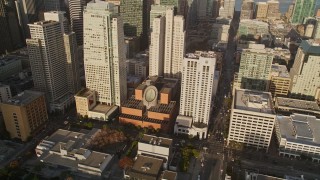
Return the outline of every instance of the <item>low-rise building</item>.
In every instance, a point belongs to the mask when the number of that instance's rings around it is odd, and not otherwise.
[[[0,84],[0,103],[3,102],[4,102],[11,98],[12,97],[10,89],[10,86],[2,84]],[[1,107],[0,110],[1,112]]]
[[[294,113],[308,114],[309,115],[315,116],[318,118],[320,118],[320,108],[317,102],[315,101],[311,101],[296,99],[289,98],[283,97],[276,97],[275,100],[275,108],[277,112],[277,114],[280,114],[288,116]]]
[[[100,131],[99,129],[86,130],[82,130],[78,132],[71,131],[59,129],[50,136],[40,142],[37,146],[35,150],[40,161],[54,167],[63,167],[71,171],[75,172],[79,175],[83,174],[87,174],[97,176],[102,176],[105,170],[110,166],[113,159],[113,155],[95,151],[88,149],[92,140]]]
[[[21,93],[14,97],[9,99],[1,104],[1,107],[3,115],[6,128],[9,133],[11,138],[17,138],[23,141],[27,141],[29,137],[31,137],[38,133],[44,126],[48,119],[48,117],[45,100],[44,93],[40,92],[32,91],[25,91]]]
[[[96,95],[97,93],[95,91],[85,88],[81,90],[75,95],[76,106],[77,112],[79,116],[86,117],[97,120],[106,121],[114,116],[118,111],[118,107],[115,105],[109,105],[98,103],[96,99]]]
[[[306,156],[311,157],[313,161],[320,162],[320,133],[319,129],[320,125],[320,119],[318,119],[314,116],[312,116],[301,114],[293,114],[289,116],[277,116],[275,125],[275,129],[277,138],[279,145],[279,154],[282,155],[292,157],[297,157]]]
[[[139,155],[143,155],[155,157],[162,159],[163,159],[163,168],[166,169],[168,168],[168,163],[172,156],[172,149],[171,151],[172,145],[172,139],[165,138],[161,137],[151,136],[153,135],[147,135],[145,134],[138,143],[138,150],[137,154]]]
[[[20,58],[16,56],[8,55],[6,56],[0,57],[0,81],[2,81],[11,76],[12,75],[13,75],[22,71],[22,63]]]
[[[282,96],[286,97],[287,96],[289,92],[290,86],[291,81],[290,76],[286,67],[287,66],[282,65],[274,64],[271,67],[271,77],[270,81],[269,92],[271,92],[272,96],[275,97]]]
[[[124,124],[128,123],[133,124],[136,126],[158,129],[168,133],[172,130],[174,122],[178,112],[176,101],[172,100],[175,98],[178,87],[178,79],[166,78],[159,77],[155,76],[151,76],[145,81],[136,88],[135,89],[135,95],[131,97],[121,105],[121,113],[119,117],[119,121]]]
[[[268,150],[274,126],[275,118],[275,112],[273,106],[272,97],[270,92],[253,91],[244,89],[236,89],[232,104],[229,131],[228,142],[227,140],[228,145],[232,142],[242,143],[247,146],[252,146],[258,149],[264,149]]]
[[[164,160],[148,156],[138,155],[132,167],[126,170],[124,176],[125,179],[138,179],[157,180],[161,179],[171,180],[175,180],[177,177],[177,173],[170,171],[163,171],[162,165]]]

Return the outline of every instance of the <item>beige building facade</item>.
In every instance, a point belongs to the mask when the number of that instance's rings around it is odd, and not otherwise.
[[[45,99],[44,93],[40,92],[32,91],[25,91],[21,93],[5,102],[2,102],[1,107],[3,115],[6,128],[9,133],[11,138],[17,138],[23,141],[27,141],[30,136],[34,136],[44,125],[47,122],[48,118]]]

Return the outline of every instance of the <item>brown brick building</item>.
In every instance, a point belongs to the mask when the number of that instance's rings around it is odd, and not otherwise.
[[[154,77],[150,77],[135,89],[135,95],[129,98],[126,102],[122,104],[121,109],[121,114],[119,118],[120,123],[130,123],[136,126],[158,129],[164,132],[170,132],[173,130],[174,122],[178,113],[177,102],[172,100],[174,99],[177,93],[178,85],[178,80],[170,78],[165,78],[153,76]]]

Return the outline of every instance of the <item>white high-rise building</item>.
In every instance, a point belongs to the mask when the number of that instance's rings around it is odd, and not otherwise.
[[[165,17],[163,16],[159,16],[153,19],[153,29],[151,33],[151,41],[149,51],[149,76],[163,76],[164,68],[164,54],[165,26]]]
[[[44,14],[44,18],[46,21],[50,21],[50,20],[58,22],[60,22],[61,29],[62,33],[68,33],[70,31],[69,28],[69,24],[67,18],[65,16],[65,12],[63,11],[48,11],[50,12],[45,12]]]
[[[182,62],[185,52],[185,38],[186,34],[185,29],[185,24],[184,17],[179,15],[177,16],[173,16],[173,11],[169,10],[171,11],[167,11],[166,16],[166,24],[165,45],[165,50],[164,71],[164,76],[167,77],[180,78],[181,76],[181,72]]]
[[[216,56],[214,52],[197,52],[193,54],[187,54],[187,57],[183,59],[182,68],[181,91],[180,107],[180,111],[175,124],[174,131],[177,134],[186,134],[194,136],[198,136],[201,140],[202,139],[207,137],[207,133],[212,107],[213,92],[214,86],[218,86],[214,82],[214,78],[216,63]]]
[[[293,66],[290,71],[290,75],[292,83],[291,84],[291,97],[299,99],[311,100],[319,98],[320,82],[320,45],[316,42],[310,40],[308,41],[302,41],[296,55]]]
[[[67,77],[66,76],[66,58],[63,37],[60,24],[59,22],[51,21],[40,21],[33,24],[29,24],[31,39],[27,39],[27,43],[30,62],[33,77],[34,85],[35,89],[46,93],[46,98],[50,105],[50,111],[54,111],[57,109],[63,110],[67,106],[68,106],[73,98],[69,96],[69,90],[66,86]]]
[[[84,44],[83,43],[83,11],[84,7],[86,4],[86,0],[69,0],[69,5],[70,19],[72,31],[76,32],[77,42],[80,45]]]
[[[89,2],[84,10],[84,60],[86,83],[87,88],[93,91],[97,92],[97,101],[109,105],[115,105],[120,106],[122,101],[126,100],[127,90],[126,77],[126,64],[123,25],[122,19],[117,12],[116,13],[114,4],[99,0]]]
[[[229,18],[233,18],[235,7],[235,0],[223,0],[220,2],[221,4],[219,11],[219,17]]]

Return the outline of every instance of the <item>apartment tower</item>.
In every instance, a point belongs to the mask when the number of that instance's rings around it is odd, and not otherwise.
[[[295,3],[293,11],[291,18],[291,23],[294,24],[302,24],[304,19],[305,18],[309,17],[314,16],[314,12],[315,8],[316,0],[296,0]]]
[[[207,137],[207,133],[212,107],[213,89],[215,85],[214,82],[214,76],[216,64],[216,58],[214,52],[199,52],[192,54],[187,54],[183,61],[182,66],[181,92],[180,107],[180,111],[176,121],[174,133],[179,134],[186,134],[194,136],[198,136],[201,140],[202,139]]]
[[[234,14],[235,6],[235,0],[221,0],[220,5],[219,13],[219,17],[230,18],[232,19]]]
[[[149,51],[149,76],[163,76],[164,70],[164,51],[165,45],[164,47],[165,41],[164,43],[165,37],[165,17],[163,16],[159,16],[153,19],[153,30],[151,33],[151,41]]]
[[[251,19],[253,18],[254,10],[254,1],[252,0],[244,0],[242,3],[241,10],[240,19]]]
[[[123,24],[122,19],[117,12],[115,12],[114,4],[99,0],[89,2],[84,10],[84,60],[86,83],[87,88],[97,92],[97,101],[109,105],[115,105],[120,106],[122,101],[126,100],[127,90],[126,77],[125,50],[124,41]]]
[[[290,76],[292,81],[290,91],[291,89],[291,97],[299,99],[312,100],[316,98],[317,91],[319,91],[320,87],[320,63],[319,65],[320,57],[320,45],[312,40],[307,41],[302,41],[296,55],[293,66],[290,71]]]
[[[268,8],[268,4],[265,2],[257,2],[255,6],[255,18],[258,19],[263,19],[267,18]]]

